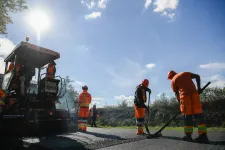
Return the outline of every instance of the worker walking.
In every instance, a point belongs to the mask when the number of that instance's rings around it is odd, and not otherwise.
[[[96,122],[97,116],[98,114],[97,113],[96,104],[94,105],[93,106],[90,110],[91,122],[91,127],[94,127],[92,126],[97,127]]]
[[[180,104],[180,109],[182,113],[184,116],[184,131],[185,135],[182,140],[188,141],[192,141],[193,127],[193,117],[194,117],[198,126],[198,138],[195,139],[196,142],[201,143],[208,143],[209,141],[207,135],[207,131],[205,118],[202,111],[202,107],[199,94],[203,91],[201,91],[200,82],[200,75],[189,72],[185,72],[177,73],[175,71],[171,70],[168,74],[168,80],[171,80],[171,87],[176,97]],[[196,79],[197,85],[197,90],[194,83],[191,79]]]
[[[56,70],[55,66],[56,64],[53,60],[52,62],[48,64],[48,66],[46,70],[47,76],[46,74],[47,79],[54,79],[55,77]]]
[[[145,104],[145,103],[147,99],[146,92],[147,90],[150,94],[151,92],[152,91],[148,88],[149,84],[149,81],[146,79],[144,79],[141,84],[136,87],[134,102],[134,107],[136,122],[136,133],[137,135],[141,135],[145,134],[144,131],[145,115],[147,107]]]
[[[79,106],[78,119],[78,129],[82,131],[86,131],[87,125],[88,115],[89,109],[89,105],[91,102],[91,98],[92,100],[91,94],[88,93],[87,90],[88,92],[88,88],[86,85],[82,87],[83,92],[79,95],[78,106]]]

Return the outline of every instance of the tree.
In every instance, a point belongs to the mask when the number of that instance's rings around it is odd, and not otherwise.
[[[10,12],[16,13],[14,12],[21,12],[27,10],[28,8],[25,1],[27,0],[0,0],[0,36],[1,34],[5,35],[7,34],[7,30],[6,25],[12,23],[13,23],[13,22],[10,16],[9,15]]]
[[[74,100],[78,100],[79,94],[75,89],[73,85],[72,84],[74,81],[69,78],[69,76],[66,76],[65,82],[66,80],[67,91],[70,92],[72,97],[74,97]]]
[[[124,100],[120,103],[118,103],[118,107],[121,108],[127,108],[128,106],[127,102],[128,101]]]
[[[66,84],[66,92],[65,96],[60,99],[62,106],[65,109],[67,109],[67,104],[68,106],[70,110],[70,111],[76,107],[75,104],[75,102],[79,101],[78,100],[79,94],[75,89],[72,83],[75,81],[71,80],[69,76],[66,76],[65,80]]]

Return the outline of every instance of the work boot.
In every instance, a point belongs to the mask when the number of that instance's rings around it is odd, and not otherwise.
[[[206,133],[204,134],[198,135],[200,136],[196,138],[195,141],[195,142],[200,143],[209,144],[209,141]]]
[[[191,134],[186,134],[183,138],[184,141],[192,142],[193,141],[192,136]]]

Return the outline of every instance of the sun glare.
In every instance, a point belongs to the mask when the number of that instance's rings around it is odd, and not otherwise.
[[[29,18],[29,22],[34,29],[38,32],[39,32],[45,29],[49,26],[49,20],[45,13],[44,13],[40,11],[36,11],[31,13]]]

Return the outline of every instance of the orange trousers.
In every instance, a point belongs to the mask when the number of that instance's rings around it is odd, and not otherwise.
[[[84,131],[86,131],[87,127],[87,123],[88,117],[89,107],[80,107],[78,115],[78,129]]]
[[[135,115],[136,121],[136,134],[143,134],[144,132],[144,126],[145,112],[145,108],[140,108],[135,105],[134,106]]]
[[[189,115],[198,114],[202,113],[202,106],[200,100],[200,96],[196,93],[193,94],[189,96],[184,96],[180,97],[180,109],[183,115]]]

